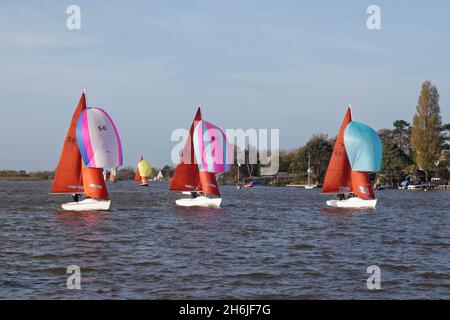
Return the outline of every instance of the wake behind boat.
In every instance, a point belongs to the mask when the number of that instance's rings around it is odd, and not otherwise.
[[[371,128],[364,124],[352,120],[352,109],[349,107],[340,128],[327,171],[322,191],[321,193],[338,194],[338,199],[331,200],[327,201],[327,206],[347,208],[375,208],[377,202],[370,181],[369,172],[374,172],[379,170],[381,166],[382,154],[382,148],[380,139],[377,133]]]

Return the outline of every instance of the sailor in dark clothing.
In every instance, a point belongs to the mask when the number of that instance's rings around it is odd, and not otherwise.
[[[345,200],[345,194],[337,194],[338,200],[341,201]]]
[[[73,196],[73,201],[75,202],[79,202],[79,194],[75,194],[75,193],[71,196]]]
[[[191,192],[191,197],[195,199],[196,198],[200,196],[205,196],[205,194],[203,192],[199,191],[195,192]]]

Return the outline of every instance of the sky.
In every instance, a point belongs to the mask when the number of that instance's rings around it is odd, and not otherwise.
[[[55,168],[72,115],[83,89],[88,89],[88,105],[105,108],[116,123],[122,138],[125,164],[134,166],[142,153],[151,164],[160,167],[170,162],[171,149],[177,144],[170,139],[173,129],[190,127],[197,106],[201,101],[204,118],[223,128],[280,129],[280,148],[287,150],[301,146],[315,133],[336,134],[347,105],[352,102],[354,119],[378,129],[391,127],[394,120],[405,119],[411,123],[422,81],[431,80],[438,87],[443,122],[450,123],[450,21],[450,5],[447,1],[413,2],[404,0],[392,1],[332,1],[262,0],[80,1],[16,1],[2,0],[0,4],[0,169],[42,170]],[[66,27],[67,7],[74,4],[81,8],[81,30],[70,30]],[[368,5],[377,4],[381,10],[381,30],[369,30],[366,25]]]

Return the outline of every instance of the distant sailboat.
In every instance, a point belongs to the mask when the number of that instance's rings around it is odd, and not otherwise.
[[[310,178],[312,171],[310,164],[311,164],[311,156],[309,153],[308,158],[308,167],[307,171],[308,177],[307,185],[305,185],[305,189],[313,189],[317,187],[317,185],[312,185],[310,182],[311,178]]]
[[[134,180],[139,183],[140,186],[147,186],[149,185],[148,178],[151,176],[152,172],[152,168],[148,162],[141,156],[140,160],[139,160],[137,169],[136,171]]]
[[[115,183],[117,182],[117,168],[115,167],[113,167],[110,172],[109,179],[110,182]]]
[[[322,191],[322,193],[332,193],[341,195],[341,199],[327,201],[327,205],[332,207],[363,208],[367,207],[374,208],[377,202],[370,181],[368,173],[378,171],[381,166],[381,160],[382,148],[381,141],[377,133],[371,128],[364,124],[358,122],[352,121],[352,112],[351,107],[349,107],[340,128],[333,152],[327,171]],[[357,196],[346,199],[342,199],[349,194],[353,194]]]
[[[192,198],[184,198],[175,201],[178,206],[185,206],[220,207],[222,200],[215,174],[230,171],[230,147],[222,130],[210,123],[202,120],[202,115],[199,107],[190,129],[189,135],[170,184],[169,190],[176,190],[184,193],[190,192],[195,196]],[[217,198],[209,198],[207,195],[217,196]]]
[[[164,179],[164,175],[163,175],[162,171],[159,171],[159,172],[155,178],[157,181],[162,181]]]
[[[86,108],[86,94],[84,91],[74,113],[65,140],[53,183],[50,192],[54,194],[71,194],[75,195],[84,194],[89,198],[82,201],[63,204],[62,209],[75,211],[96,210],[109,210],[111,203],[103,174],[103,167],[122,166],[122,155],[120,139],[111,118],[102,110],[95,108]],[[115,156],[115,161],[111,158]],[[88,123],[91,129],[88,128]]]

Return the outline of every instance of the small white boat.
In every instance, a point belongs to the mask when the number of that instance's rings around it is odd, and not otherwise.
[[[110,207],[111,201],[112,200],[99,200],[91,198],[87,198],[87,199],[77,202],[71,202],[63,204],[62,203],[62,207],[64,210],[71,211],[108,211]]]
[[[176,200],[176,205],[181,206],[190,207],[194,206],[207,207],[220,207],[222,199],[223,198],[211,198],[204,196],[199,196],[195,198],[185,198]]]
[[[356,197],[354,197],[344,200],[329,200],[326,202],[328,206],[342,208],[374,208],[376,207],[377,199],[372,199],[368,200]]]
[[[305,189],[313,189],[317,187],[317,185],[305,185],[305,187],[304,185]]]

